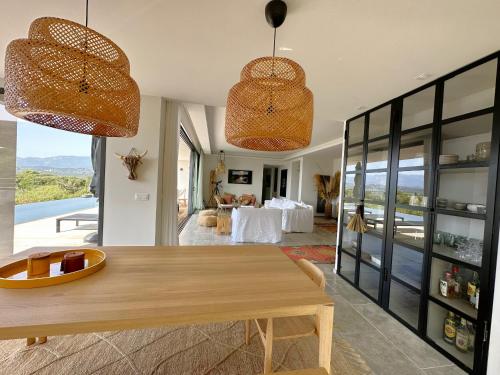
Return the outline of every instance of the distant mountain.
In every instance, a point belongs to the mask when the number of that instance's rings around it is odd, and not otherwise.
[[[51,157],[17,157],[17,170],[22,171],[27,169],[60,175],[71,176],[89,176],[93,174],[92,164],[90,156],[55,156]]]

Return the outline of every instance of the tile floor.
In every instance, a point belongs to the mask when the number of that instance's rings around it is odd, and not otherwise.
[[[333,272],[333,265],[319,265],[327,277],[327,292],[335,300],[335,323],[334,334],[343,338],[353,346],[372,369],[374,374],[383,375],[460,375],[465,373],[378,306],[340,277]],[[181,234],[179,240],[181,245],[232,244],[228,236],[215,235],[215,228],[199,227],[196,223],[196,216],[193,215]],[[283,246],[293,246],[336,243],[336,236],[332,233],[316,228],[312,234],[293,233],[284,235]]]
[[[210,245],[223,244],[238,245],[238,243],[231,242],[230,235],[217,235],[214,227],[205,227],[197,225],[197,219],[198,215],[192,215],[179,236],[179,245]],[[336,234],[315,226],[313,233],[284,233],[282,242],[276,245],[283,246],[323,245],[331,245],[336,243]]]

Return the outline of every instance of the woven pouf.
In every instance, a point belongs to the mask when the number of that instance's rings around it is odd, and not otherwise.
[[[206,209],[208,210],[203,210],[198,213],[199,217],[206,216],[217,216],[217,210],[215,209]]]
[[[203,226],[209,227],[213,227],[217,225],[217,216],[199,216],[198,219],[198,225]]]

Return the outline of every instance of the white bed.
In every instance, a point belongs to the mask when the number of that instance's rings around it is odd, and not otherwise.
[[[276,243],[281,242],[282,238],[281,220],[282,214],[280,209],[269,209],[249,207],[241,207],[237,209],[233,209],[231,217],[232,219],[232,228],[231,241],[236,242]]]
[[[286,232],[300,232],[309,233],[313,232],[314,220],[314,211],[313,207],[301,202],[297,202],[284,198],[274,198],[271,200],[265,200],[265,209],[282,209],[282,230]]]

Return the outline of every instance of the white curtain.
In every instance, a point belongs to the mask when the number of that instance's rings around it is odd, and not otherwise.
[[[199,161],[197,165],[198,169],[198,171],[195,181],[196,179],[196,183],[194,186],[195,191],[194,192],[194,203],[193,208],[196,210],[200,210],[204,209],[203,194],[203,175],[204,159],[204,155],[202,151],[200,154]]]

